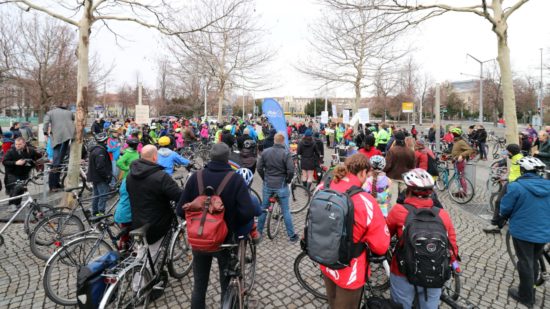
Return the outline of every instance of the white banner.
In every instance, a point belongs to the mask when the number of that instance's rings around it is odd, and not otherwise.
[[[359,120],[360,123],[363,124],[370,123],[369,109],[367,108],[363,108],[358,110]]]
[[[147,105],[136,105],[135,108],[135,122],[138,124],[148,124],[150,123],[149,112],[149,106]]]
[[[321,123],[326,124],[328,123],[328,111],[322,111],[321,114]]]
[[[335,118],[339,117],[337,115],[337,111],[336,106],[334,103],[332,106],[332,117],[337,117]]]
[[[343,123],[345,124],[349,124],[350,122],[350,110],[346,109],[344,109],[343,112]]]

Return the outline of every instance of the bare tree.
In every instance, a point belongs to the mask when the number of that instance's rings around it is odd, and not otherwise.
[[[257,25],[255,11],[251,0],[201,0],[203,8],[192,23],[203,24],[213,16],[219,15],[229,7],[236,7],[233,13],[224,18],[212,23],[207,27],[205,32],[197,32],[179,35],[169,43],[176,58],[186,59],[185,62],[193,64],[194,73],[189,74],[191,85],[198,85],[201,78],[211,87],[215,87],[217,91],[218,107],[218,120],[222,119],[223,106],[226,101],[227,91],[233,88],[239,88],[248,90],[263,88],[266,77],[261,71],[262,67],[271,60],[274,54],[269,48],[262,46],[264,31]]]
[[[396,0],[388,1],[384,4],[372,5],[369,3],[358,3],[352,0],[329,0],[350,9],[359,8],[384,12],[390,16],[396,16],[400,17],[404,14],[428,12],[427,15],[416,16],[413,23],[416,24],[428,18],[441,15],[448,12],[462,12],[475,14],[485,19],[492,26],[492,30],[495,34],[497,38],[498,61],[502,78],[501,78],[504,103],[504,117],[506,121],[506,139],[511,143],[518,143],[518,131],[515,96],[513,86],[513,80],[510,57],[510,50],[508,44],[508,20],[512,14],[530,0],[514,0],[511,5],[505,7],[504,0],[493,0],[488,5],[486,0],[481,0],[479,4],[463,6],[455,6],[445,3],[423,4],[411,4],[406,0]]]
[[[429,74],[425,73],[424,74],[418,81],[418,93],[417,93],[419,104],[419,111],[418,109],[419,117],[419,124],[421,125],[423,124],[424,112],[425,104],[427,100],[430,93],[430,87],[432,86],[433,82]]]
[[[14,73],[14,60],[17,53],[17,39],[18,35],[17,30],[12,23],[12,16],[5,12],[1,12],[0,17],[0,84],[5,86],[5,82],[13,78]],[[9,91],[7,91],[7,87],[2,87],[2,92],[0,92],[0,106],[3,106],[5,100],[10,98],[14,95]]]
[[[385,66],[379,66],[376,71],[374,77],[373,81],[375,90],[375,102],[378,107],[382,106],[383,110],[383,120],[386,121],[388,114],[388,110],[391,110],[389,105],[390,103],[390,96],[396,89],[399,83],[398,79],[393,68],[388,70]]]
[[[173,35],[203,30],[212,23],[232,12],[233,8],[228,7],[218,15],[212,14],[207,22],[190,29],[181,23],[175,24],[175,16],[186,19],[182,12],[193,12],[194,8],[184,8],[184,4],[179,1],[180,7],[176,6],[174,2],[170,2],[163,0],[154,0],[143,2],[128,0],[109,1],[105,0],[82,0],[77,2],[69,0],[5,0],[0,3],[7,3],[16,5],[26,11],[34,10],[46,14],[78,29],[78,47],[77,51],[78,61],[76,114],[75,120],[76,128],[76,138],[71,149],[69,167],[69,186],[78,186],[81,151],[84,128],[86,124],[87,107],[90,99],[88,95],[89,79],[89,48],[92,26],[97,22],[104,24],[106,28],[112,31],[112,22],[132,22],[148,28],[156,29],[165,34]],[[67,199],[71,199],[69,194]]]

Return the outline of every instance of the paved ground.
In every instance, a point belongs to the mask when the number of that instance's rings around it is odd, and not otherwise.
[[[484,181],[486,177],[488,162],[482,162],[478,168],[476,180],[479,194],[468,206],[457,206],[450,201],[447,194],[443,193],[441,197],[452,218],[457,230],[463,272],[462,279],[463,297],[480,308],[524,308],[507,297],[507,288],[518,283],[518,277],[507,255],[504,235],[485,235],[480,229],[487,223],[476,214],[483,214],[486,197],[483,191]],[[328,308],[323,302],[316,299],[299,286],[293,271],[293,261],[300,251],[299,244],[290,244],[282,231],[275,241],[266,240],[259,246],[256,285],[252,296],[258,303],[258,308]],[[46,297],[42,285],[41,276],[44,266],[44,262],[35,258],[29,250],[27,238],[20,223],[8,228],[6,236],[6,243],[0,253],[0,308],[47,308],[58,307]],[[179,281],[172,278],[164,297],[156,301],[155,308],[189,308],[192,285],[192,275]],[[207,308],[219,308],[219,286],[217,278],[217,266],[214,266],[211,275],[212,286],[208,289]],[[548,284],[537,289],[537,308],[550,308],[550,288]],[[297,232],[303,229],[305,212],[294,216],[294,222]],[[261,185],[260,180],[255,180],[254,187],[259,189]],[[3,210],[6,205],[0,205]]]

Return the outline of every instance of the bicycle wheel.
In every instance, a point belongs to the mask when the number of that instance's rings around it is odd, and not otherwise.
[[[376,291],[383,292],[389,289],[390,285],[389,272],[390,269],[388,261],[384,261],[380,263],[370,263],[371,275],[368,280],[371,290]]]
[[[452,271],[451,278],[445,282],[445,283],[442,289],[442,299],[445,296],[453,300],[454,301],[458,300],[461,290],[461,286],[460,275],[454,271]]]
[[[290,207],[290,212],[294,214],[303,211],[309,204],[311,197],[311,192],[301,185],[293,184],[291,186]]]
[[[241,264],[242,276],[243,285],[244,293],[249,293],[253,288],[255,282],[256,266],[256,247],[250,239],[244,245],[239,248],[239,259]]]
[[[466,188],[464,189],[461,184],[459,177],[454,176],[451,180],[448,185],[448,192],[452,200],[459,204],[465,204],[471,201],[475,194],[474,188],[471,182],[466,177],[462,177],[466,184]]]
[[[25,218],[24,225],[24,232],[28,235],[33,232],[38,223],[44,218],[53,214],[57,211],[55,208],[47,204],[37,204],[33,202],[30,204],[29,209]]]
[[[320,299],[327,300],[324,280],[320,269],[319,264],[313,261],[307,256],[306,252],[302,251],[296,258],[294,262],[294,272],[297,279],[301,286],[316,297]]]
[[[499,145],[498,143],[494,145],[493,151],[492,153],[493,159],[498,159],[500,151],[500,145],[499,147],[500,143]]]
[[[268,213],[267,220],[267,232],[269,239],[274,239],[277,235],[280,229],[280,227],[283,217],[279,203],[274,203],[273,206],[272,211]]]
[[[224,295],[222,302],[222,309],[238,309],[243,308],[244,304],[243,305],[243,301],[240,296],[239,289],[237,284],[230,283],[229,287],[228,287],[226,292]]]
[[[184,277],[188,274],[191,269],[192,265],[193,257],[190,245],[189,245],[186,233],[185,228],[179,227],[173,235],[170,245],[169,252],[169,257],[167,265],[170,275],[175,278],[180,279]]]
[[[260,204],[261,205],[262,205],[262,201],[261,197],[258,192],[251,187],[249,189],[250,194],[251,194],[257,198]]]
[[[44,185],[44,181],[43,174],[35,168],[32,168],[29,177],[30,177],[30,181],[35,184],[40,186],[43,185]],[[40,177],[41,176],[43,177]]]
[[[500,181],[489,178],[487,181],[486,188],[488,193],[491,194],[495,194],[499,192],[502,188],[502,185]]]
[[[140,289],[148,283],[151,279],[151,275],[148,269],[139,264],[134,264],[125,268],[117,278],[116,283],[109,286],[101,300],[99,308],[135,308],[139,306],[146,308],[149,301],[149,292],[140,293]]]
[[[60,305],[67,306],[73,306],[77,305],[76,293],[77,281],[77,273],[79,268],[102,256],[113,249],[110,245],[101,238],[97,236],[86,236],[72,241],[53,254],[46,264],[43,275],[43,285],[46,295],[54,302]]]
[[[436,190],[437,188],[440,192],[441,191],[445,190],[446,187],[448,182],[448,171],[445,167],[439,166],[437,167],[439,176],[437,178],[435,184]]]
[[[71,236],[84,231],[84,225],[78,217],[70,214],[57,213],[44,219],[39,223],[31,234],[30,239],[30,247],[31,251],[36,257],[45,261],[49,259],[56,249],[66,241]]]

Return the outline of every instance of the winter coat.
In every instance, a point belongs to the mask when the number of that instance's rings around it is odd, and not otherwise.
[[[48,134],[48,128],[51,128],[52,148],[54,148],[58,145],[68,140],[73,139],[75,134],[74,115],[72,112],[64,108],[56,107],[45,114],[44,119],[43,131]]]
[[[147,241],[150,245],[162,238],[168,231],[174,218],[174,211],[171,205],[171,201],[178,201],[182,191],[172,177],[163,171],[163,167],[157,164],[141,159],[132,162],[126,181],[127,190],[130,198],[131,211],[132,215],[132,228],[135,229],[149,223],[151,226],[147,232]]]
[[[311,137],[305,137],[299,142],[297,152],[301,157],[301,166],[302,170],[314,170],[316,165],[316,160],[319,156],[318,150],[316,145]]]
[[[158,155],[157,164],[163,167],[165,172],[169,175],[172,176],[174,172],[174,165],[181,165],[186,166],[189,164],[189,160],[188,160],[177,153],[167,148],[160,148],[158,151]]]
[[[500,213],[502,217],[509,218],[509,230],[511,235],[515,238],[534,243],[546,243],[550,242],[550,189],[550,180],[546,180],[535,174],[531,173],[527,173],[508,185],[507,192],[503,197],[500,204]]]
[[[290,183],[294,175],[294,164],[290,152],[286,149],[284,145],[276,144],[274,146],[264,151],[259,159],[257,169],[259,174],[264,182],[264,185],[269,188],[278,189],[284,185]]]
[[[550,169],[550,139],[543,143],[539,146],[539,153],[535,156],[538,158],[546,164],[547,169]]]
[[[30,160],[35,160],[39,158],[39,154],[31,147],[28,146],[21,151],[17,151],[14,146],[8,150],[4,157],[2,162],[5,167],[5,172],[6,174],[18,176],[20,178],[27,178],[34,165]],[[19,166],[15,164],[19,159],[29,160],[27,164]]]
[[[109,153],[111,161],[117,161],[120,156],[121,144],[119,140],[114,138],[109,138],[107,142],[107,150]]]
[[[414,151],[404,146],[395,145],[395,146],[391,148],[387,154],[386,159],[386,165],[384,171],[390,179],[398,180],[402,180],[402,174],[416,167],[415,162],[415,155]]]
[[[116,223],[132,223],[132,214],[128,192],[126,188],[126,181],[127,180],[123,179],[120,186],[119,191],[119,201],[115,210],[114,219]]]
[[[135,150],[131,148],[127,148],[124,152],[124,154],[117,160],[116,164],[119,169],[123,172],[123,178],[127,178],[126,177],[129,171],[131,163],[136,160],[139,159],[139,153]]]
[[[111,161],[109,155],[105,146],[101,144],[98,144],[93,147],[89,153],[87,180],[94,183],[109,182],[112,177],[112,166]]]

